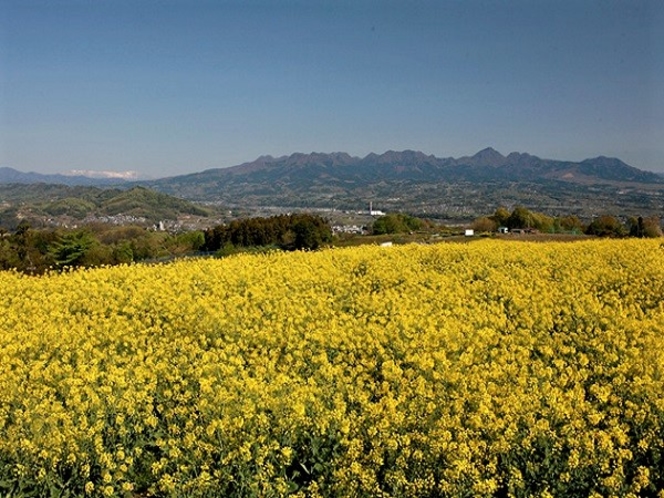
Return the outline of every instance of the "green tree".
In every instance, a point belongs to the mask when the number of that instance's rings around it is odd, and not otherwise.
[[[629,235],[633,237],[646,238],[654,238],[662,236],[662,232],[660,219],[655,216],[643,219],[640,215],[638,218],[632,217],[629,218],[627,224],[629,228]]]
[[[292,226],[292,230],[294,234],[294,245],[295,249],[309,249],[314,250],[320,248],[322,245],[331,241],[331,230],[328,223],[319,217],[308,215],[300,215],[295,218]]]
[[[374,221],[372,228],[372,233],[376,235],[402,233],[407,231],[406,227],[397,216],[392,214],[388,214],[379,218]]]
[[[493,215],[490,218],[496,223],[497,227],[503,226],[507,226],[507,223],[510,216],[509,212],[506,208],[501,206],[502,207],[497,208]]]
[[[597,218],[590,223],[586,230],[586,234],[604,237],[622,237],[627,233],[625,228],[619,220],[613,216],[605,215]]]
[[[49,252],[53,259],[56,267],[61,268],[69,266],[80,266],[84,265],[86,256],[98,242],[90,232],[83,230],[64,234],[50,247]]]
[[[18,260],[22,262],[26,260],[28,254],[30,233],[31,226],[28,222],[22,221],[17,227],[13,236],[12,239],[16,248],[16,252]]]
[[[134,261],[134,256],[130,241],[126,240],[115,245],[112,250],[112,255],[114,264],[125,264],[130,263]]]
[[[533,212],[535,213],[531,213],[532,217],[533,227],[540,231],[549,233],[554,232],[554,219],[542,213]]]
[[[554,230],[557,232],[563,232],[579,234],[584,232],[584,226],[577,216],[571,215],[555,218],[554,223]]]
[[[372,227],[372,233],[376,235],[391,234],[403,233],[420,230],[424,228],[426,223],[421,219],[401,213],[390,213],[375,220]]]
[[[511,229],[516,229],[533,228],[535,224],[535,220],[533,214],[526,208],[521,206],[517,206],[512,212],[506,222],[507,227]]]
[[[295,223],[293,227],[294,237],[294,247],[299,250],[304,249],[318,249],[322,243],[322,240],[318,231],[314,225],[301,220]]]
[[[56,240],[57,236],[56,232],[49,230],[36,230],[32,228],[29,223],[24,220],[18,226],[15,232],[8,237],[8,245],[6,245],[6,250],[12,253],[9,257],[3,258],[10,267],[22,271],[33,273],[40,273],[46,270],[53,262],[49,252],[50,245]]]
[[[0,270],[6,270],[14,268],[17,268],[18,264],[17,254],[8,237],[0,237]]]

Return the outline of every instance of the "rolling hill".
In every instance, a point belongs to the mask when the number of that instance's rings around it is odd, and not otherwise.
[[[155,223],[164,220],[175,220],[184,215],[205,217],[209,214],[207,210],[188,201],[139,186],[124,190],[91,187],[44,184],[11,184],[0,186],[0,226],[10,228],[18,224],[21,219],[25,219],[37,225],[46,224],[58,218],[58,223],[103,220],[113,222],[113,218],[126,222],[133,220]]]

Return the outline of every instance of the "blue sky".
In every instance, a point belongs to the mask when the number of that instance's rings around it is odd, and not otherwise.
[[[0,164],[24,171],[61,172],[73,169],[135,171],[155,178],[238,164],[265,154],[344,151],[357,156],[409,148],[442,157],[469,155],[489,145],[506,154],[515,150],[549,158],[577,160],[600,155],[614,156],[642,169],[664,172],[664,7],[663,1],[513,0],[405,1],[309,1],[0,0]]]

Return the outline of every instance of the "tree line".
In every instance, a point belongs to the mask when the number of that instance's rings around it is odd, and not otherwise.
[[[147,230],[138,226],[110,226],[102,224],[95,224],[75,229],[34,229],[27,222],[23,222],[12,232],[0,229],[0,270],[16,269],[23,272],[39,274],[49,270],[58,270],[67,267],[88,267],[170,259],[195,253],[201,249],[204,239],[202,231],[193,231],[177,234]]]
[[[232,252],[238,248],[257,247],[274,247],[286,250],[314,250],[332,241],[332,233],[329,223],[322,217],[310,214],[298,213],[299,214],[279,215],[266,218],[257,217],[232,221],[228,224],[217,226],[204,231],[204,239],[203,250],[210,252]]]
[[[372,234],[376,235],[391,234],[405,233],[431,229],[433,226],[430,221],[402,213],[389,213],[376,219],[373,223],[371,230]]]
[[[50,269],[57,270],[69,267],[88,267],[148,261],[160,261],[186,256],[206,254],[224,256],[239,252],[276,249],[283,250],[314,250],[331,243],[333,239],[331,228],[327,220],[317,215],[299,213],[265,218],[257,217],[237,220],[202,231],[198,230],[175,234],[150,230],[137,226],[114,226],[95,224],[76,229],[35,229],[23,221],[13,232],[0,228],[0,270],[14,269],[30,273],[42,273]],[[491,215],[476,219],[472,225],[476,232],[494,232],[500,227],[511,229],[531,229],[546,233],[564,233],[585,234],[604,237],[658,237],[663,234],[658,217],[632,217],[622,221],[613,216],[600,216],[585,224],[575,215],[552,217],[520,207],[514,208],[511,212],[501,206]],[[430,221],[399,213],[391,213],[373,221],[372,234],[395,234],[438,229]]]
[[[476,232],[495,232],[500,227],[505,227],[510,230],[519,229],[531,229],[546,233],[563,233],[584,234],[605,237],[658,237],[662,236],[661,220],[656,216],[646,217],[629,217],[623,222],[615,216],[607,215],[598,216],[586,224],[576,216],[572,215],[553,217],[529,210],[521,206],[516,206],[512,212],[503,207],[498,208],[493,215],[478,218],[473,222],[472,227]]]
[[[167,232],[148,230],[139,226],[111,226],[104,224],[93,224],[78,229],[36,229],[26,222],[22,222],[12,231],[0,228],[0,270],[14,269],[28,273],[39,274],[49,270],[57,270],[74,267],[90,267],[150,261],[161,261],[180,257],[213,253],[222,256],[248,250],[255,247],[287,250],[316,249],[332,241],[332,233],[328,222],[321,217],[308,214],[278,215],[270,218],[253,218],[238,220],[203,231],[199,230],[173,234]]]

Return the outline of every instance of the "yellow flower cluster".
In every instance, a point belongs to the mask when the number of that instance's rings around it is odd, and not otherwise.
[[[513,243],[497,241],[429,246],[364,247],[307,253],[242,255],[221,260],[188,260],[165,265],[115,267],[31,277],[12,272],[0,273],[0,492],[1,496],[386,496],[664,496],[664,248],[655,241],[632,240],[561,243]]]

